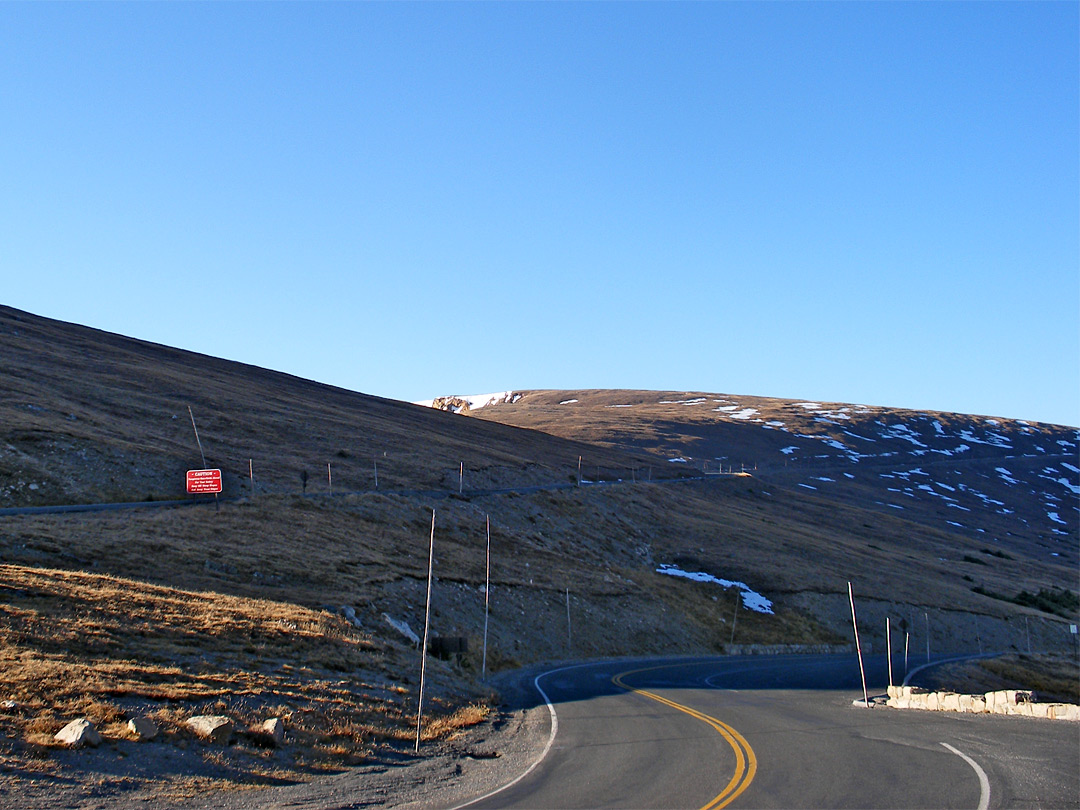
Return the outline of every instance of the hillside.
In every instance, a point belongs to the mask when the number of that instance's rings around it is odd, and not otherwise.
[[[420,667],[417,647],[399,627],[423,632],[428,541],[435,511],[432,634],[469,639],[468,653],[432,664],[433,709],[444,721],[427,735],[433,741],[470,722],[464,708],[493,699],[479,682],[487,524],[492,529],[489,670],[568,657],[716,652],[747,643],[849,643],[848,581],[854,582],[866,641],[882,645],[886,615],[909,629],[916,650],[929,639],[934,650],[1070,649],[1077,569],[1075,429],[955,416],[729,397],[628,392],[522,392],[458,414],[358,394],[251,367],[0,308],[0,509],[0,644],[0,675],[13,705],[0,709],[0,758],[17,779],[92,767],[54,750],[50,735],[79,712],[100,719],[127,760],[121,779],[162,780],[174,789],[185,779],[281,783],[406,750]],[[252,724],[271,709],[290,718],[297,744],[270,755],[249,734],[225,753],[190,746],[181,718],[208,707]],[[202,465],[187,407],[195,414],[208,463],[224,469],[227,495],[220,505],[13,515],[11,507],[108,501],[183,500],[184,470]],[[138,711],[160,718],[183,756],[165,778],[155,773],[144,749],[127,745],[120,722]],[[1021,592],[1049,594],[1049,602],[1017,604]]]
[[[386,489],[457,489],[460,464],[464,464],[470,487],[521,485],[568,477],[581,453],[590,453],[595,463],[616,468],[636,463],[624,453],[589,447],[540,433],[475,422],[405,403],[347,391],[283,374],[47,319],[0,306],[0,361],[3,371],[0,405],[0,508],[43,504],[183,498],[185,470],[203,466],[191,419],[194,414],[207,465],[223,469],[225,496],[251,494],[249,469],[259,494],[299,492],[305,471],[311,491],[328,491],[327,463],[339,491],[374,488],[376,479]]]
[[[597,391],[520,391],[468,412],[483,419],[528,428],[625,451],[647,452],[655,459],[653,467],[676,466],[695,469],[700,474],[750,469],[758,479],[801,488],[826,499],[885,513],[898,513],[907,520],[986,541],[992,548],[1078,568],[1077,533],[1080,516],[1080,433],[1076,428],[1006,419],[866,406],[687,392]]]

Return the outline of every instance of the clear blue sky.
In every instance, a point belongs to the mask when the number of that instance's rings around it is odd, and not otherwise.
[[[39,314],[284,371],[360,391],[404,400],[520,388],[652,388],[790,397],[964,412],[1080,424],[1080,164],[1078,3],[733,3],[467,4],[0,3],[0,302]]]

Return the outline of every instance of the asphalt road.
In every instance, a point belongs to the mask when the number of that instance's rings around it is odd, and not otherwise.
[[[539,700],[549,702],[552,733],[528,772],[492,793],[457,807],[494,808],[886,808],[1079,807],[1080,803],[1080,737],[1076,724],[1027,718],[934,713],[852,705],[862,694],[855,656],[778,656],[672,660],[589,664],[551,670],[534,679]],[[870,695],[881,694],[887,681],[883,656],[868,661]]]

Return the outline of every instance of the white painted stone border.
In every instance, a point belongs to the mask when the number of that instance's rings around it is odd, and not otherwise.
[[[945,692],[932,692],[918,687],[905,686],[888,686],[888,698],[886,705],[893,708],[984,714],[1001,714],[1080,722],[1080,706],[1074,704],[1033,702],[1033,692],[1018,690],[1003,690],[974,695]]]

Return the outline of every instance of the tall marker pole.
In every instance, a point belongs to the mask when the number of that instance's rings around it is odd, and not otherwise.
[[[490,517],[486,515],[486,532],[487,536],[486,551],[485,590],[484,636],[483,645],[482,674],[482,679],[486,677],[486,667],[488,632],[489,606],[490,598]]]
[[[849,598],[851,606],[854,632],[858,656],[864,696],[864,706],[868,708],[870,707],[867,691],[865,673],[857,625],[855,607],[852,587],[850,581],[848,582],[849,590]]]
[[[419,752],[421,728],[422,705],[425,686],[426,666],[426,654],[428,643],[431,595],[433,563],[433,545],[435,525],[435,511],[433,508],[431,532],[429,544],[429,559],[424,631],[421,662],[421,673],[418,702],[415,752]]]
[[[567,586],[566,591],[566,602],[567,624],[567,636],[568,652],[572,652],[571,621],[570,609],[569,590]]]
[[[886,620],[887,626],[887,646],[888,668],[888,674],[889,686],[893,687],[892,658],[891,633],[891,620],[888,616]]]
[[[189,413],[202,459],[203,468],[205,469],[207,466],[205,457],[197,429],[190,404],[188,407]]]
[[[926,631],[926,658],[928,664],[930,660],[930,637],[929,633],[928,612],[924,612],[925,625]]]
[[[741,599],[741,592],[736,594],[735,607],[733,615],[732,630],[730,644],[734,644],[735,633],[737,622],[737,618],[739,606]]]

